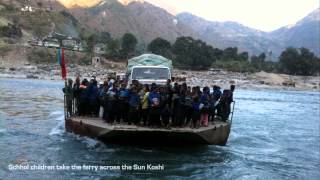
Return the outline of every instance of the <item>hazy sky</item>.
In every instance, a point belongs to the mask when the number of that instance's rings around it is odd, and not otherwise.
[[[164,5],[171,6],[178,12],[187,11],[199,16],[206,18],[204,19],[219,21],[235,21],[243,24],[247,26],[255,28],[260,30],[269,31],[274,30],[283,26],[293,24],[314,10],[319,7],[319,0],[146,0],[149,1],[157,1],[163,3]]]
[[[177,13],[186,11],[209,20],[218,21],[235,21],[247,26],[265,31],[271,31],[284,26],[293,24],[304,17],[317,8],[319,8],[319,0],[144,0],[165,8],[173,13]],[[91,6],[101,1],[102,0],[58,0],[67,6],[71,6],[75,4],[85,7]],[[126,3],[135,0],[118,0]]]

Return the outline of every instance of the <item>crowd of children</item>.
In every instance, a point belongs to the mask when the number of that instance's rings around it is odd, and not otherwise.
[[[111,124],[116,123],[123,123],[154,127],[184,127],[188,126],[192,128],[197,128],[201,126],[208,126],[209,121],[213,121],[218,118],[227,122],[230,112],[230,107],[233,100],[233,93],[235,86],[231,85],[230,89],[222,92],[219,86],[214,86],[211,92],[209,87],[203,87],[202,90],[199,86],[191,87],[184,83],[180,84],[171,82],[169,79],[165,85],[150,84],[152,85],[145,85],[141,84],[137,81],[133,81],[129,87],[125,81],[118,81],[113,79],[109,79],[99,84],[93,77],[89,82],[86,78],[80,82],[79,76],[74,83],[70,78],[67,84],[63,90],[66,95],[67,110],[69,115],[102,117],[106,122]]]

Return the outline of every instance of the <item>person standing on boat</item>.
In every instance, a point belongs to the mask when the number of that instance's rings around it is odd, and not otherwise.
[[[231,99],[230,99],[232,103],[233,101],[233,94],[235,89],[235,85],[231,85],[230,87],[231,93]]]
[[[219,100],[222,94],[221,90],[220,90],[221,88],[219,86],[215,85],[213,87],[213,93],[211,94],[210,105],[210,117],[209,121],[212,121],[213,123],[215,116],[216,112],[218,108]]]
[[[108,82],[106,81],[105,80],[99,88],[99,92],[98,96],[100,108],[99,109],[99,117],[105,120],[106,110],[106,103],[108,99],[107,98],[106,93],[107,95],[108,86]]]
[[[185,115],[186,119],[185,117],[185,124],[186,126],[190,126],[191,120],[192,120],[193,108],[193,104],[192,104],[193,102],[190,88],[188,88],[186,93],[185,96],[184,101]]]
[[[73,86],[73,92],[74,100],[75,102],[74,101],[75,114],[78,115],[79,115],[80,97],[79,99],[80,95],[80,77],[78,76],[75,81],[74,85]]]
[[[128,106],[129,96],[129,90],[125,87],[127,86],[126,83],[121,83],[121,86],[119,90],[118,100],[117,107],[119,108],[117,108],[119,115],[117,117],[117,122],[120,123],[122,118],[123,122],[128,122],[129,104]]]
[[[89,108],[89,112],[91,116],[93,116],[98,117],[99,111],[98,97],[99,93],[98,89],[97,82],[95,79],[91,79],[90,82],[88,89],[88,96]]]
[[[115,82],[113,83],[112,83],[110,88],[109,89],[107,93],[108,97],[107,106],[107,112],[108,116],[107,118],[107,122],[113,124],[116,116],[116,111],[117,111],[116,107],[117,103],[117,92],[118,94],[117,83]]]
[[[204,87],[203,89],[203,93],[202,93],[200,101],[201,103],[201,109],[200,107],[201,111],[200,124],[207,127],[208,125],[208,119],[209,107],[210,91],[209,87]]]
[[[128,124],[131,125],[131,123],[134,123],[135,125],[139,125],[140,121],[139,114],[140,96],[139,96],[137,87],[135,86],[134,85],[131,89],[129,99],[129,113]]]
[[[80,88],[79,97],[79,115],[82,116],[86,115],[88,112],[88,102],[87,95],[88,87],[89,83],[87,79],[84,79],[81,83],[80,87],[78,88]]]
[[[230,88],[230,90],[224,90],[221,98],[220,101],[219,105],[221,110],[221,116],[223,121],[227,121],[229,117],[231,110],[231,104],[233,101],[233,93],[235,89],[235,85],[231,85]]]
[[[192,105],[193,109],[192,120],[192,124],[191,128],[199,128],[200,116],[201,116],[200,109],[200,99],[198,95],[196,93],[193,97],[193,101]]]
[[[177,119],[177,126],[180,127],[184,126],[186,117],[186,110],[184,106],[185,102],[185,98],[187,89],[187,87],[186,83],[183,83],[183,84],[179,86],[179,95],[178,102],[177,106],[178,110],[176,115]]]
[[[160,115],[161,111],[160,106],[160,97],[159,90],[156,84],[154,82],[151,86],[151,93],[150,91],[148,99],[150,110],[149,117],[149,121],[152,127],[153,126],[160,126]]]
[[[170,109],[172,106],[172,101],[173,91],[171,83],[172,83],[170,78],[169,80],[168,78],[166,85],[166,91],[168,95],[168,105]]]
[[[140,114],[142,115],[140,115],[143,122],[144,127],[145,126],[148,125],[149,109],[148,99],[149,95],[149,87],[146,83],[146,86],[145,84],[142,90],[142,93],[140,97],[141,99],[141,109]]]
[[[72,108],[73,108],[72,104],[73,106],[73,97],[74,99],[73,94],[73,83],[72,79],[68,79],[68,81],[66,87],[63,88],[63,91],[65,95],[66,99],[67,112],[68,116],[71,116],[73,113]]]
[[[103,93],[103,82],[99,82],[98,89],[98,108],[97,106],[98,110],[98,117],[101,118],[102,118],[103,114],[103,102],[102,102],[100,97],[101,93],[102,91]]]
[[[170,115],[171,115],[170,110],[168,106],[168,95],[165,87],[160,87],[160,102],[161,116],[161,120],[164,126],[167,127],[168,127],[169,123]]]
[[[181,85],[179,88],[180,89],[178,99],[176,106],[177,106],[177,110],[175,115],[176,119],[175,125],[178,127],[182,127],[184,125],[185,117],[185,112],[186,114],[184,106],[185,100],[185,91],[187,91],[183,89]]]
[[[180,89],[178,83],[174,83],[172,99],[172,125],[174,126],[178,126],[179,124],[179,118],[181,117],[179,112],[180,108]]]
[[[107,98],[106,94],[108,90],[108,82],[106,81],[104,81],[102,85],[101,85],[99,89],[100,89],[99,92],[99,102],[100,106],[99,117],[103,117],[101,118],[105,119],[106,111],[106,104]]]

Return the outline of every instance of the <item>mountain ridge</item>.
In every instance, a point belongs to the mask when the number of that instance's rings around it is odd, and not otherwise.
[[[72,6],[72,8],[64,8],[58,1],[54,1],[54,10],[51,14],[59,15],[60,19],[65,19],[71,22],[63,24],[70,25],[74,17],[80,25],[73,27],[65,26],[60,26],[59,22],[55,22],[58,28],[61,32],[72,32],[72,28],[78,28],[77,33],[83,28],[86,28],[92,32],[97,31],[107,31],[115,38],[121,38],[123,34],[130,32],[135,35],[140,43],[144,47],[154,39],[160,37],[173,43],[178,36],[190,36],[196,39],[200,39],[217,48],[238,47],[239,51],[248,51],[252,56],[264,52],[272,55],[271,58],[275,60],[285,48],[290,46],[298,48],[303,47],[308,48],[318,55],[320,54],[319,8],[297,22],[296,24],[289,28],[285,26],[274,31],[270,32],[266,32],[248,27],[239,23],[230,21],[224,22],[210,21],[194,15],[190,13],[180,13],[174,16],[166,10],[146,1],[133,1],[125,5],[121,4],[118,0],[105,0],[92,7],[88,7]],[[18,8],[24,4],[19,0],[3,0],[2,2],[16,4]],[[64,11],[70,13],[73,17],[62,18],[58,13]],[[34,0],[30,0],[31,4],[36,7],[38,1]],[[47,6],[48,2],[43,0],[43,6]]]
[[[229,21],[225,22],[209,21],[205,19],[186,12],[180,13],[175,16],[168,12],[168,11],[146,1],[133,1],[125,5],[121,4],[116,0],[103,1],[97,6],[87,9],[81,9],[84,11],[97,11],[94,15],[87,19],[94,19],[95,23],[88,23],[88,25],[101,31],[105,30],[109,32],[114,36],[118,38],[123,34],[127,32],[133,32],[143,44],[147,44],[157,37],[161,37],[173,43],[178,36],[190,36],[196,39],[200,39],[217,48],[238,47],[240,51],[247,51],[251,54],[258,54],[263,52],[272,54],[272,59],[276,59],[285,48],[291,46],[299,48],[303,46],[308,48],[318,55],[320,54],[319,50],[319,46],[310,35],[320,37],[315,32],[318,27],[319,20],[315,18],[317,13],[318,9],[299,21],[290,29],[283,27],[271,32],[267,32],[248,27],[240,23]],[[305,21],[310,21],[310,19],[315,19],[311,25],[307,25]],[[75,17],[80,17],[76,13],[72,13]],[[304,28],[296,28],[301,25]],[[72,12],[74,9],[68,9]],[[101,23],[97,22],[98,18]],[[100,17],[105,15],[105,18]],[[114,10],[114,6],[117,6]]]
[[[195,16],[189,13],[182,13],[177,16],[179,21],[188,22],[195,25],[193,26],[199,34],[201,39],[205,39],[208,43],[220,48],[234,47],[235,45],[241,51],[247,51],[251,54],[258,54],[263,52],[267,52],[271,51],[276,53],[274,54],[279,54],[279,47],[276,42],[273,41],[266,38],[267,33],[254,29],[248,27],[236,22],[223,22],[209,21],[204,19],[200,17]]]
[[[268,32],[268,37],[272,39],[277,39],[282,45],[287,47],[289,46],[301,48],[299,47],[305,47],[313,51],[316,55],[320,56],[320,8],[317,8],[317,9],[313,11],[293,25],[289,26],[291,27],[285,26],[280,28],[276,30],[269,33]]]
[[[113,36],[119,38],[125,33],[130,32],[137,36],[142,42],[146,44],[153,40],[153,39],[157,37],[161,37],[168,40],[172,42],[179,36],[187,35],[190,36],[195,36],[192,31],[192,30],[182,24],[176,24],[175,21],[176,18],[165,10],[157,7],[147,2],[136,2],[134,1],[124,6],[116,0],[108,0],[110,1],[105,1],[99,5],[88,9],[80,8],[73,8],[69,10],[73,15],[81,21],[95,29],[102,31],[108,31]],[[87,21],[90,20],[91,22]]]

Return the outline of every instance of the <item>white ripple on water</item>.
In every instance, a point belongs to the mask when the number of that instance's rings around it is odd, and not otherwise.
[[[94,139],[89,138],[87,137],[83,137],[83,141],[87,146],[87,148],[95,148],[99,146],[100,144],[100,142]]]
[[[51,112],[49,116],[62,115],[63,113],[63,111],[55,111]]]
[[[65,130],[64,123],[64,115],[57,117],[56,119],[58,122],[58,124],[50,131],[49,135],[51,136],[55,135],[59,135],[63,133],[64,133],[64,128]]]
[[[88,148],[96,148],[100,146],[101,144],[101,142],[95,139],[89,138],[91,137],[79,136],[81,135],[71,133],[71,135],[75,137],[78,140],[87,145],[85,146]]]
[[[137,149],[140,151],[144,153],[152,153],[154,151],[150,149]]]
[[[6,129],[0,129],[0,134],[3,133],[7,132],[6,131]]]

